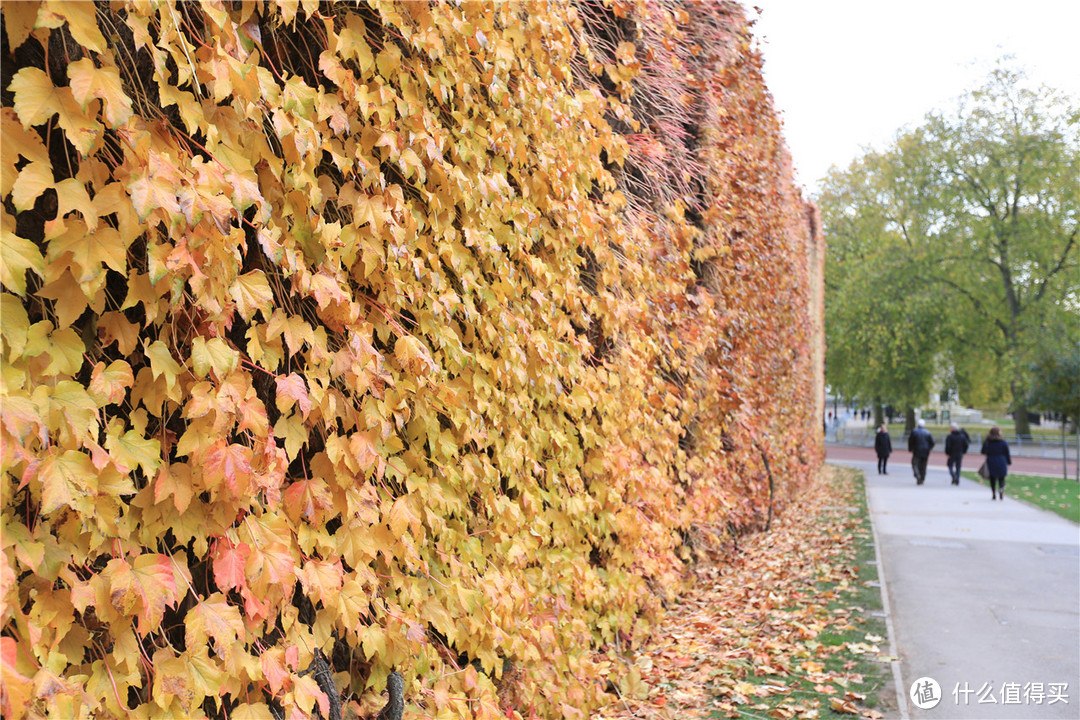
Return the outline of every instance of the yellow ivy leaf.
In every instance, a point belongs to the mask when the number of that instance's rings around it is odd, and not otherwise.
[[[232,720],[265,720],[273,715],[269,707],[264,703],[242,703],[230,711],[229,715]]]
[[[374,68],[375,62],[370,47],[366,41],[363,21],[355,14],[351,13],[347,15],[346,28],[342,30],[338,37],[338,51],[342,58],[355,60],[363,76],[369,76]]]
[[[21,355],[26,345],[30,325],[26,309],[16,296],[3,292],[0,296],[0,336],[6,341],[9,352],[9,360]]]
[[[322,692],[317,682],[310,676],[294,678],[293,682],[294,690],[288,695],[292,695],[298,707],[302,709],[306,714],[310,715],[314,706],[318,704],[322,716],[326,717],[329,713],[329,701],[326,694]]]
[[[88,229],[80,219],[69,220],[69,227],[63,234],[49,241],[48,258],[50,264],[61,258],[64,253],[70,253],[72,262],[78,267],[78,273],[69,265],[69,270],[78,283],[87,283],[96,279],[101,275],[103,262],[117,272],[127,273],[127,248],[118,231],[108,226],[103,226],[95,231]]]
[[[435,364],[424,345],[416,338],[410,335],[406,335],[398,338],[394,347],[394,355],[403,368],[413,374],[422,376],[427,375],[434,371]]]
[[[8,36],[10,52],[18,49],[29,37],[36,23],[40,2],[28,2],[12,2],[4,5],[4,25]]]
[[[154,502],[159,503],[167,496],[172,495],[174,506],[179,513],[183,514],[189,505],[194,493],[191,480],[191,470],[189,465],[185,463],[170,463],[160,469],[154,485]]]
[[[339,561],[331,563],[312,560],[306,563],[298,575],[306,594],[321,599],[324,607],[335,607],[343,584],[343,569]]]
[[[64,19],[73,38],[83,47],[100,54],[106,52],[107,44],[97,25],[96,15],[97,9],[96,3],[70,2],[66,0],[49,0],[44,4],[47,11],[54,13]]]
[[[5,159],[13,167],[19,156],[33,162],[39,162],[50,163],[48,152],[39,134],[35,131],[23,129],[13,108],[6,107],[0,110],[0,126],[4,143],[4,151]],[[9,18],[5,13],[5,21]]]
[[[387,44],[383,50],[376,57],[376,66],[380,75],[387,80],[392,80],[401,62],[401,50],[395,45],[391,44]]]
[[[172,390],[181,372],[181,367],[173,358],[169,349],[162,341],[158,340],[149,345],[145,350],[145,354],[151,360],[151,369],[155,379],[164,376],[168,388]]]
[[[51,164],[44,162],[31,162],[22,169],[13,185],[12,192],[12,201],[17,212],[21,212],[32,209],[38,197],[48,189],[53,187],[54,179]]]
[[[44,375],[49,376],[67,375],[74,376],[82,367],[82,355],[86,350],[86,346],[77,332],[69,327],[53,331],[49,335],[49,365],[45,367]]]
[[[230,295],[236,303],[241,316],[246,321],[250,321],[257,310],[264,310],[264,318],[268,313],[273,299],[273,295],[265,275],[261,270],[254,270],[236,278],[229,290]]]
[[[110,432],[105,439],[105,445],[116,463],[123,469],[128,471],[132,470],[137,466],[142,468],[144,475],[148,478],[153,478],[158,468],[162,463],[160,441],[156,439],[147,439],[138,430],[129,430],[121,435],[117,433]]]
[[[295,19],[296,14],[299,8],[299,0],[279,0],[278,4],[283,20],[286,25],[292,25]]]
[[[130,195],[132,204],[140,220],[146,220],[152,212],[159,209],[165,211],[170,217],[181,215],[181,210],[175,186],[171,186],[167,179],[147,174],[136,178],[128,184],[128,191]]]
[[[103,314],[98,321],[98,330],[101,337],[101,348],[106,348],[115,341],[119,351],[122,355],[130,355],[134,350],[138,342],[139,326],[129,321],[122,312],[110,311]]]
[[[219,653],[229,652],[239,637],[244,637],[245,631],[243,620],[237,607],[230,604],[221,592],[213,594],[189,610],[185,619],[185,639],[187,648],[194,648],[206,645],[208,638],[212,638]]]
[[[193,368],[197,377],[204,378],[212,368],[217,379],[222,379],[236,368],[239,361],[239,353],[230,347],[220,338],[212,338],[208,341],[200,336],[193,339],[192,344],[192,354]]]
[[[153,658],[154,678],[152,689],[153,698],[155,703],[165,711],[169,708],[174,697],[186,713],[195,706],[195,695],[192,685],[192,678],[185,660],[174,655],[171,648],[162,648],[155,653]]]
[[[97,472],[88,456],[75,450],[68,450],[61,453],[50,453],[42,463],[39,473],[42,485],[40,513],[46,515],[64,506],[68,506],[77,509],[86,507],[86,497],[95,493],[97,488]]]
[[[70,380],[59,381],[48,393],[51,410],[60,414],[71,427],[83,432],[90,430],[96,432],[97,424],[97,406],[81,384]]]
[[[87,191],[85,185],[73,178],[68,178],[56,183],[55,188],[58,204],[56,218],[63,218],[73,210],[79,211],[88,228],[92,231],[97,229],[98,223],[98,216],[94,204]]]
[[[104,102],[105,117],[111,127],[116,128],[126,123],[132,114],[132,103],[123,90],[121,79],[117,67],[108,67],[97,68],[89,58],[84,58],[68,65],[69,86],[75,99],[85,111],[91,98],[99,98]]]
[[[381,627],[373,625],[369,625],[359,630],[358,635],[361,640],[361,645],[365,656],[369,659],[386,654],[386,638],[385,631]]]
[[[16,73],[9,86],[14,95],[13,106],[24,129],[44,123],[60,110],[61,98],[48,76],[40,69],[32,67],[24,67]]]
[[[287,416],[281,416],[274,425],[274,432],[275,436],[284,440],[286,453],[290,460],[295,459],[300,449],[308,440],[308,432],[302,419],[295,414],[291,414]]]
[[[65,268],[60,276],[42,287],[38,292],[40,296],[55,300],[54,307],[58,325],[66,327],[71,325],[75,322],[88,306],[88,299],[84,290],[78,279],[74,277],[69,266]]]
[[[44,259],[35,244],[28,240],[18,236],[6,227],[7,223],[4,223],[5,227],[0,230],[0,280],[6,288],[20,296],[25,295],[26,289],[25,271],[31,270],[41,278],[44,274]]]

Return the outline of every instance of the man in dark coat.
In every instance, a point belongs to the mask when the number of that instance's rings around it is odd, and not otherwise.
[[[966,433],[958,427],[957,423],[951,423],[950,432],[945,441],[945,452],[947,456],[947,463],[953,485],[959,485],[963,455],[969,450],[969,439]]]
[[[912,455],[912,467],[917,485],[921,485],[925,482],[927,464],[930,453],[935,444],[933,437],[925,428],[925,421],[920,419],[916,427],[909,436],[908,443],[908,448]]]
[[[882,423],[877,432],[875,438],[875,449],[878,460],[878,475],[887,474],[887,460],[892,451],[891,440],[885,425]]]

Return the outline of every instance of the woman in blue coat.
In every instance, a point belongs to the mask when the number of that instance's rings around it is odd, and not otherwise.
[[[982,444],[981,453],[986,456],[986,465],[992,492],[992,499],[1004,499],[1004,492],[1005,480],[1011,460],[1008,445],[1002,436],[999,427],[993,426]]]

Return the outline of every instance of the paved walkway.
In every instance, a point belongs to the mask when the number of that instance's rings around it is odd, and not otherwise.
[[[1016,500],[991,501],[989,489],[966,479],[952,487],[945,466],[931,464],[924,486],[916,486],[908,463],[890,462],[890,475],[878,476],[874,462],[840,458],[829,447],[829,461],[857,467],[866,471],[869,505],[879,546],[879,559],[906,704],[900,717],[945,719],[1080,718],[1080,526]],[[913,682],[929,676],[939,684],[941,701],[931,709],[919,709],[908,692]]]

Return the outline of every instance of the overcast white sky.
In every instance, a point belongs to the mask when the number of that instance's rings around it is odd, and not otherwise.
[[[764,56],[766,81],[785,122],[784,133],[794,159],[798,181],[812,194],[831,166],[845,167],[867,147],[884,148],[903,125],[918,124],[930,110],[954,108],[954,99],[982,82],[998,57],[1010,52],[1034,79],[1080,98],[1080,0],[907,0],[901,3],[882,0],[742,0],[750,18],[755,18],[754,5],[762,11],[754,31]]]

